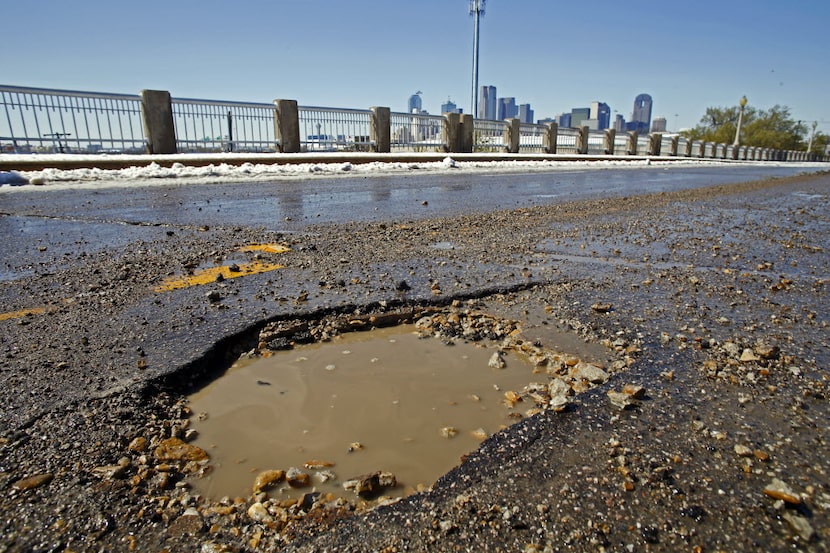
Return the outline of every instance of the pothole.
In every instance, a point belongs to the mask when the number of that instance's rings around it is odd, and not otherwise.
[[[261,471],[277,469],[287,472],[294,467],[292,482],[282,480],[276,487],[281,496],[295,496],[312,487],[324,493],[344,493],[343,485],[358,476],[379,472],[394,473],[397,485],[383,492],[397,497],[432,484],[485,438],[510,424],[513,416],[521,416],[521,403],[508,400],[525,387],[533,369],[528,361],[511,352],[498,357],[500,368],[488,366],[496,346],[463,342],[451,347],[434,337],[421,338],[412,324],[390,328],[342,335],[329,342],[276,352],[267,358],[240,361],[228,373],[191,398],[191,409],[208,417],[193,424],[200,437],[193,443],[208,451],[215,471],[196,485],[202,493],[214,497],[243,495],[251,490],[255,478]]]
[[[520,419],[544,410],[565,411],[573,395],[608,380],[611,371],[625,367],[625,360],[607,368],[523,339],[520,322],[500,319],[457,303],[454,309],[430,309],[333,319],[314,324],[306,322],[274,323],[262,331],[257,349],[244,355],[227,373],[190,397],[192,444],[206,451],[211,461],[191,483],[198,493],[210,498],[256,496],[265,499],[312,502],[340,497],[385,500],[404,496],[428,487],[478,447],[483,440]]]

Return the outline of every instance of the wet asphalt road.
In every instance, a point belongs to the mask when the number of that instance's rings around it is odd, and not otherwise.
[[[210,354],[220,340],[242,334],[273,317],[387,300],[396,283],[405,280],[413,287],[409,300],[431,300],[430,287],[435,280],[464,281],[462,292],[504,288],[528,283],[510,264],[490,263],[487,254],[459,268],[441,261],[453,246],[452,241],[424,239],[423,249],[399,251],[400,260],[379,262],[350,251],[347,258],[327,259],[325,251],[316,251],[317,237],[306,232],[315,225],[386,222],[403,225],[413,221],[596,198],[618,198],[788,175],[804,171],[794,167],[737,166],[712,168],[665,168],[520,174],[415,176],[202,185],[181,185],[83,190],[19,189],[0,195],[0,235],[7,237],[0,258],[0,282],[4,313],[27,313],[0,324],[18,323],[26,333],[53,335],[54,343],[39,362],[30,362],[30,375],[11,377],[30,391],[28,399],[20,395],[14,385],[6,387],[3,426],[13,427],[59,405],[93,395],[108,395],[140,381],[162,376]],[[165,276],[183,273],[195,267],[251,261],[237,251],[241,244],[287,240],[294,250],[284,270],[161,294],[152,290]],[[103,365],[108,371],[81,371],[75,377],[53,368],[66,365],[76,369]],[[348,290],[327,290],[332,281],[350,283]],[[228,300],[217,304],[205,298],[211,291]],[[17,355],[13,332],[7,334],[11,355]],[[344,249],[372,250],[344,243]],[[513,263],[524,263],[517,249]],[[293,301],[312,291],[306,302]],[[64,324],[73,327],[72,335],[62,330]]]
[[[170,229],[255,227],[277,232],[299,232],[310,224],[342,223],[353,221],[405,220],[457,215],[594,198],[662,192],[797,174],[804,168],[782,167],[735,166],[714,168],[671,167],[647,169],[588,170],[525,174],[470,174],[387,176],[232,184],[168,185],[147,187],[68,190],[23,189],[0,194],[0,235],[6,240],[0,254],[0,281],[35,275],[53,263],[59,264],[76,259],[81,252],[89,254],[107,249],[122,249],[135,241],[156,239]],[[46,246],[49,252],[33,253]]]
[[[408,282],[407,302],[434,302],[437,283],[446,297],[487,296],[487,291],[516,290],[484,298],[489,310],[524,319],[545,334],[557,323],[581,338],[638,345],[644,358],[614,387],[632,378],[649,386],[650,399],[627,415],[608,410],[602,389],[581,399],[573,415],[532,417],[491,441],[429,493],[350,521],[328,533],[295,542],[297,551],[389,549],[432,550],[530,550],[618,551],[735,550],[827,550],[830,491],[826,477],[827,396],[813,380],[792,377],[794,368],[821,383],[826,365],[827,177],[768,186],[695,191],[691,189],[766,177],[765,169],[662,170],[312,181],[292,204],[273,192],[295,190],[301,183],[177,186],[93,191],[17,191],[0,195],[5,243],[0,266],[3,312],[44,308],[0,321],[0,406],[0,488],[10,490],[18,478],[44,472],[55,475],[52,484],[5,496],[0,530],[15,538],[8,550],[125,549],[131,535],[143,550],[202,550],[214,541],[235,542],[232,526],[247,540],[260,531],[240,507],[238,520],[200,512],[219,532],[178,533],[171,523],[187,517],[185,503],[174,503],[138,519],[160,492],[139,481],[136,495],[124,481],[89,477],[94,466],[115,464],[126,453],[135,467],[141,462],[125,448],[152,413],[153,399],[138,393],[144,383],[175,372],[184,377],[204,369],[193,361],[226,362],[239,352],[236,340],[267,319],[343,310],[350,312],[398,298],[397,283]],[[162,278],[203,265],[247,261],[239,246],[268,241],[286,243],[293,251],[265,259],[286,262],[283,270],[169,292],[153,291]],[[758,340],[773,341],[786,353],[766,381],[724,353],[726,342],[753,348]],[[774,504],[761,491],[774,475],[796,487],[807,508],[796,510]],[[732,448],[746,443],[772,458],[743,466]],[[588,307],[595,301],[613,301],[614,311],[602,315]],[[395,182],[387,197],[371,198],[383,182]],[[715,362],[715,376],[703,374],[700,359]],[[808,538],[801,519],[810,521],[816,533]],[[538,205],[550,209],[495,210]],[[62,526],[52,524],[53,513],[62,513]],[[643,194],[685,190],[667,197]]]

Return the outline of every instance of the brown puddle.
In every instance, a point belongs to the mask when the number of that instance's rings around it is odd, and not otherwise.
[[[515,421],[515,414],[531,406],[518,403],[512,408],[505,403],[505,392],[518,391],[534,380],[546,381],[543,375],[534,375],[530,362],[513,353],[505,354],[506,368],[494,369],[487,364],[497,347],[460,342],[450,346],[435,338],[419,338],[411,324],[391,328],[344,334],[327,343],[302,346],[264,358],[241,361],[220,378],[189,398],[193,413],[207,417],[194,417],[192,426],[200,433],[194,443],[208,451],[213,469],[209,475],[192,483],[196,491],[211,498],[249,496],[256,476],[264,470],[299,468],[311,477],[308,487],[292,488],[284,481],[269,493],[273,497],[297,497],[312,490],[354,498],[343,487],[344,481],[375,471],[391,471],[399,481],[396,488],[383,490],[383,495],[400,496],[432,483],[460,462],[462,456],[476,449],[483,439]],[[305,469],[304,464],[317,460],[333,466]]]

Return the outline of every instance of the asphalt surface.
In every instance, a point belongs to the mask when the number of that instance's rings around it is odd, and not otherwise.
[[[713,168],[509,175],[388,178],[237,185],[17,192],[2,195],[0,279],[2,302],[0,353],[0,487],[4,490],[1,550],[248,550],[285,547],[290,550],[443,550],[608,551],[827,550],[830,491],[826,474],[827,380],[828,176],[768,180],[763,169]],[[578,397],[568,413],[543,412],[492,438],[430,491],[332,524],[323,514],[290,530],[249,515],[256,497],[220,517],[197,499],[179,497],[186,486],[152,488],[136,468],[147,462],[129,446],[139,434],[169,434],[183,394],[256,343],[256,332],[269,321],[344,313],[353,316],[397,306],[448,304],[455,298],[520,321],[543,342],[560,340],[562,333],[606,347],[624,362],[606,386]],[[166,280],[218,266],[244,268],[255,261],[285,267],[161,291]],[[648,398],[625,412],[609,408],[605,393],[629,381],[647,386]],[[763,491],[773,478],[788,482],[797,501],[777,499]],[[127,458],[126,475],[100,478],[100,469]],[[282,244],[289,252],[245,251],[253,244]],[[192,531],[180,531],[186,517],[201,517]],[[25,477],[50,475],[35,486],[19,484]],[[773,358],[760,355],[771,342],[781,351]],[[614,306],[606,311],[590,308],[598,300]]]

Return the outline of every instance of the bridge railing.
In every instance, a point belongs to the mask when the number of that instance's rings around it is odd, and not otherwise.
[[[391,138],[390,151],[401,152],[409,151],[416,152],[438,152],[443,151],[445,143],[444,130],[444,117],[424,114],[390,113],[390,134]]]
[[[469,114],[454,118],[424,114],[390,113],[387,107],[368,110],[297,106],[295,101],[276,100],[272,103],[254,103],[172,98],[166,91],[143,91],[138,95],[74,91],[0,85],[0,153],[117,153],[349,151],[400,152],[447,152],[451,151],[662,156],[767,161],[830,160],[828,156],[796,151],[786,151],[690,141],[680,137],[656,133],[643,134],[561,128],[551,124],[520,123],[517,119],[497,121],[470,118]],[[452,125],[467,126],[466,139],[449,144],[449,136],[462,136],[461,130],[448,128]]]
[[[0,106],[2,110],[0,126],[0,143],[6,152],[11,151],[23,153],[44,152],[91,152],[112,151],[143,152],[145,146],[139,96],[134,95],[55,90],[37,88],[0,86]]]
[[[544,139],[548,129],[544,125],[520,123],[519,152],[536,153],[540,153],[544,151]]]
[[[231,102],[171,98],[177,148],[181,152],[214,152],[231,151],[254,152],[275,152],[274,104]]]

